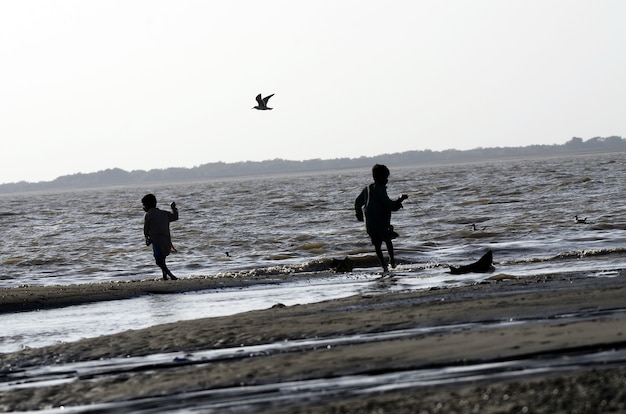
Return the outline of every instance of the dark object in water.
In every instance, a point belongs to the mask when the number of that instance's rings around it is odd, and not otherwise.
[[[354,261],[346,256],[345,258],[341,260],[335,259],[333,257],[331,264],[328,266],[333,269],[337,272],[351,272],[353,269],[355,264]]]
[[[492,250],[489,250],[477,261],[468,265],[456,266],[449,265],[451,275],[452,274],[480,273],[486,273],[495,270],[494,266],[492,264]]]

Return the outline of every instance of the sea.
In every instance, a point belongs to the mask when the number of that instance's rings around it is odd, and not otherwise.
[[[168,257],[168,266],[177,277],[278,278],[298,274],[307,275],[306,282],[285,282],[285,286],[258,287],[233,291],[207,292],[123,301],[134,318],[103,317],[120,314],[120,304],[94,304],[62,309],[0,316],[13,322],[0,339],[0,352],[11,352],[26,347],[41,346],[184,319],[230,314],[279,303],[302,303],[362,293],[383,275],[362,222],[355,220],[354,199],[372,180],[370,168],[283,175],[244,177],[201,181],[8,194],[0,195],[0,222],[2,230],[0,289],[28,285],[62,285],[161,278],[150,248],[144,244],[142,198],[146,193],[155,193],[160,208],[166,209],[175,201],[181,218],[170,225],[176,252]],[[391,273],[403,280],[392,289],[425,289],[443,285],[474,283],[488,277],[538,277],[560,274],[588,277],[618,277],[626,267],[626,152],[617,152],[431,165],[389,166],[391,174],[386,191],[392,199],[408,194],[402,209],[392,214],[392,222],[399,237],[393,241],[399,265]],[[495,270],[491,274],[451,277],[447,266],[468,264],[476,260],[491,249]],[[334,273],[329,267],[331,260],[347,258],[355,264],[351,273]],[[111,319],[111,326],[92,322]]]
[[[0,223],[3,235],[0,286],[68,284],[144,279],[160,276],[149,247],[144,244],[142,196],[153,192],[163,210],[176,201],[181,219],[171,224],[173,242],[178,252],[168,257],[169,268],[179,277],[249,274],[278,274],[323,270],[328,259],[375,257],[363,224],[355,219],[354,200],[363,188],[372,181],[369,168],[288,175],[237,178],[185,183],[159,184],[0,195]],[[622,269],[626,263],[626,152],[561,157],[494,161],[444,165],[389,166],[391,174],[387,190],[392,199],[408,193],[404,208],[392,214],[392,223],[400,237],[394,241],[400,268],[437,273],[448,264],[463,264],[479,258],[487,249],[492,249],[497,272],[513,275],[540,274],[558,272],[606,273]],[[364,261],[369,271],[380,270],[374,261]],[[575,215],[587,222],[576,223]]]

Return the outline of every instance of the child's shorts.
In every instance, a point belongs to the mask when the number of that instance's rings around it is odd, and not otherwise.
[[[153,242],[152,244],[153,250],[153,254],[156,260],[157,259],[165,259],[165,257],[162,252],[158,244]]]

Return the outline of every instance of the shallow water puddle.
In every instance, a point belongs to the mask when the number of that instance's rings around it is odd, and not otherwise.
[[[55,309],[0,315],[0,319],[9,317],[12,323],[5,323],[0,334],[0,353],[17,352],[24,348],[35,348],[126,331],[140,329],[160,324],[209,317],[225,316],[253,310],[267,309],[279,302],[287,306],[318,302],[361,294],[424,289],[451,283],[445,281],[448,276],[421,275],[414,273],[397,271],[383,278],[380,274],[368,273],[334,274],[330,277],[313,277],[309,279],[268,285],[257,285],[238,288],[216,289],[176,294],[151,295],[138,298],[101,302]],[[454,281],[455,285],[474,283],[488,276],[482,275],[468,275]]]
[[[225,316],[253,310],[266,309],[278,303],[288,305],[303,304],[341,298],[357,294],[363,290],[369,282],[380,276],[371,274],[354,274],[304,280],[267,285],[257,285],[240,288],[215,289],[176,294],[153,295],[136,298],[101,302],[55,309],[7,314],[0,317],[10,319],[11,323],[4,323],[0,338],[0,352],[16,352],[26,347],[35,348],[126,331],[132,329],[139,329],[165,323],[209,317]]]
[[[562,323],[622,315],[626,313],[626,309],[593,310],[550,316],[546,318],[536,318],[520,320],[496,321],[445,325],[349,335],[344,336],[285,341],[259,345],[197,351],[187,355],[179,353],[163,353],[144,356],[80,362],[21,369],[16,371],[0,372],[0,391],[4,392],[20,388],[32,388],[62,384],[78,380],[94,379],[157,369],[164,369],[186,365],[196,365],[207,364],[222,360],[240,359],[314,350],[339,346],[429,335],[483,329],[496,329],[525,324],[538,323]],[[608,355],[621,361],[624,356],[617,352]],[[454,378],[454,372],[465,370],[464,366],[456,371],[448,371]],[[575,365],[576,357],[572,357],[570,362]],[[614,358],[608,361],[605,358],[604,362],[615,362]],[[504,362],[505,367],[510,362]]]

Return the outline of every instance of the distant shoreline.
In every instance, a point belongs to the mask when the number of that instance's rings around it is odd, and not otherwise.
[[[91,173],[80,173],[58,177],[53,181],[5,183],[0,185],[0,194],[88,188],[95,188],[143,184],[190,182],[206,180],[234,178],[243,178],[247,176],[269,176],[274,175],[368,168],[375,163],[383,163],[399,167],[413,165],[439,165],[498,160],[523,159],[542,157],[579,156],[626,151],[626,139],[618,137],[595,138],[585,141],[577,137],[561,145],[534,145],[523,147],[506,147],[478,148],[470,150],[418,151],[408,151],[369,157],[326,159],[314,159],[302,161],[295,161],[280,159],[260,161],[247,161],[231,163],[217,162],[205,164],[190,168],[175,168],[126,171],[119,168],[114,168]]]

